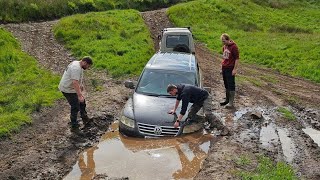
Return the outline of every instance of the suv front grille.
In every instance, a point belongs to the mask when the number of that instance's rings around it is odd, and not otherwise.
[[[160,126],[148,124],[140,123],[138,123],[138,128],[140,133],[146,136],[156,136],[160,137],[165,136],[174,136],[178,135],[180,128],[181,127],[175,128],[172,126]]]

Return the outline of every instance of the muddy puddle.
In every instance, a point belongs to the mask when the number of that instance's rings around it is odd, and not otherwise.
[[[277,152],[280,147],[283,154],[284,160],[289,163],[293,162],[294,158],[296,154],[296,145],[291,137],[289,129],[277,126],[275,122],[276,120],[276,108],[272,107],[264,108],[258,107],[256,108],[246,108],[240,109],[234,113],[234,117],[233,118],[234,122],[243,123],[249,124],[250,128],[243,131],[239,136],[240,142],[244,142],[252,140],[259,139],[260,146],[261,148],[271,152]],[[249,113],[250,117],[246,116],[243,116]],[[259,123],[253,124],[254,121]],[[258,125],[261,124],[261,127]]]
[[[120,134],[118,130],[118,122],[111,124],[109,132],[102,136],[100,143],[93,147],[92,147],[81,153],[77,162],[73,167],[72,171],[64,178],[66,180],[73,179],[91,179],[96,176],[103,175],[113,178],[118,178],[127,177],[130,179],[191,179],[196,176],[200,169],[203,161],[207,156],[209,149],[211,140],[214,140],[214,135],[201,132],[194,133],[180,137],[170,138],[145,138],[147,139],[126,137]]]
[[[302,130],[306,133],[306,134],[310,136],[311,139],[312,137],[312,139],[320,148],[320,131],[318,130],[316,130],[312,128],[306,128]]]
[[[279,139],[277,134],[276,132],[276,128],[274,124],[272,123],[269,124],[265,126],[262,126],[260,133],[260,141],[263,148],[269,149],[275,147],[278,143]]]
[[[283,153],[284,157],[287,162],[292,163],[293,160],[295,156],[296,152],[296,150],[294,142],[291,138],[289,132],[289,130],[285,128],[278,128],[278,133],[280,140]]]

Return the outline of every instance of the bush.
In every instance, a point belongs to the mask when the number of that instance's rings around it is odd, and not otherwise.
[[[80,13],[84,13],[92,11],[103,11],[117,9],[134,9],[142,11],[156,9],[163,7],[168,7],[176,3],[189,1],[191,0],[124,0],[22,0],[0,0],[0,23],[13,22],[21,22],[26,21],[49,20],[53,19],[58,18],[72,14]]]

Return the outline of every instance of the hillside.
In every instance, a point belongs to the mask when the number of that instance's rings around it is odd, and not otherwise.
[[[217,53],[221,53],[220,35],[226,31],[240,47],[241,57],[242,62],[261,65],[279,71],[280,73],[311,80],[320,83],[320,49],[318,48],[320,39],[320,9],[319,2],[311,1],[287,1],[283,0],[271,1],[267,1],[270,3],[262,3],[265,1],[227,0],[229,1],[217,0],[200,0],[174,6],[168,9],[168,16],[173,23],[178,26],[191,26],[196,39],[206,44],[211,51]]]

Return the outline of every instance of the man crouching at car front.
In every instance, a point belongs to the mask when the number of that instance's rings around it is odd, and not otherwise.
[[[212,110],[212,97],[207,91],[196,86],[191,85],[187,84],[181,84],[177,85],[169,84],[167,88],[167,92],[172,96],[176,96],[176,102],[174,108],[167,113],[171,114],[175,114],[176,110],[179,105],[179,104],[182,99],[182,105],[180,113],[175,123],[174,122],[174,127],[177,128],[180,124],[181,119],[182,119],[186,112],[189,102],[194,104],[190,108],[186,121],[189,121],[187,122],[195,121],[195,118],[197,113],[201,108],[203,106],[205,114],[205,118],[208,122],[210,125],[210,129],[216,128],[221,131],[221,135],[225,136],[230,134],[229,133],[229,129],[225,126],[224,126],[220,120],[213,115]]]

